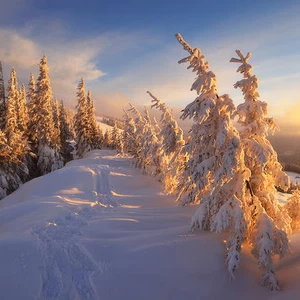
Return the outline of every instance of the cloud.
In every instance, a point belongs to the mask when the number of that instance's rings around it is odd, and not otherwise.
[[[5,28],[0,29],[0,43],[2,46],[0,50],[0,55],[4,68],[5,79],[7,83],[12,66],[16,69],[19,82],[27,83],[29,79],[29,73],[33,72],[37,78],[38,72],[38,63],[43,54],[47,55],[50,72],[51,85],[55,96],[60,99],[64,99],[66,104],[71,107],[75,107],[76,103],[76,90],[77,84],[81,77],[85,79],[88,87],[93,84],[97,85],[100,78],[106,74],[98,67],[99,59],[116,55],[120,51],[124,51],[129,47],[136,47],[135,39],[138,39],[139,34],[127,34],[116,32],[108,32],[104,34],[87,38],[75,39],[68,38],[68,35],[60,35],[49,39],[49,36],[39,40],[33,37],[32,30],[27,27],[25,31]],[[113,94],[117,91],[107,90],[107,94]]]
[[[29,73],[34,72],[37,76],[38,72],[38,63],[43,54],[47,55],[50,68],[51,81],[54,92],[58,97],[65,98],[65,92],[72,88],[75,95],[74,85],[82,76],[88,80],[96,80],[105,74],[97,66],[94,60],[100,50],[93,47],[87,49],[86,42],[81,43],[67,42],[59,44],[55,46],[51,45],[42,44],[31,38],[27,37],[12,29],[0,29],[0,43],[2,46],[0,50],[0,55],[5,67],[6,80],[12,66],[16,69],[19,80],[26,83],[29,78]]]
[[[25,70],[33,67],[37,62],[37,58],[39,57],[40,51],[38,45],[32,40],[22,36],[18,34],[15,30],[5,29],[0,29],[0,41],[1,45],[0,52],[0,56],[2,60],[5,64],[13,66],[20,69]]]
[[[197,96],[194,92],[190,92],[190,87],[196,75],[186,68],[186,64],[178,65],[177,61],[187,55],[174,37],[173,42],[164,43],[163,34],[139,31],[132,32],[114,31],[80,37],[73,34],[67,23],[50,17],[46,20],[32,20],[21,29],[0,28],[0,56],[5,65],[6,79],[11,67],[15,66],[20,81],[27,83],[30,71],[39,74],[37,65],[42,55],[46,54],[49,62],[51,81],[54,94],[60,99],[64,99],[67,106],[76,107],[76,86],[79,79],[84,77],[93,95],[98,114],[113,114],[120,117],[123,113],[121,107],[130,102],[140,106],[149,105],[151,100],[146,93],[148,89],[178,112]],[[295,101],[299,98],[298,85],[300,65],[300,54],[295,51],[291,54],[287,49],[292,49],[300,35],[298,29],[300,24],[296,9],[287,9],[274,14],[256,19],[254,23],[246,19],[237,25],[232,22],[204,37],[201,31],[188,32],[186,36],[193,37],[190,42],[193,47],[201,47],[217,77],[219,94],[229,93],[236,104],[244,100],[241,92],[233,88],[234,83],[242,77],[236,73],[237,64],[229,64],[230,57],[235,56],[235,49],[254,52],[251,61],[260,81],[259,91],[263,100],[269,103],[270,112],[278,116],[283,100]],[[281,22],[274,22],[277,18]]]

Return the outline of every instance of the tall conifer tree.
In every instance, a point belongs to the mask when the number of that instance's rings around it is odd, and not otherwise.
[[[37,113],[36,96],[36,85],[34,76],[31,72],[30,76],[30,80],[28,86],[27,98],[28,100],[28,114],[29,118],[28,125],[28,138],[30,145],[31,151],[37,155],[38,141],[38,135],[37,128],[38,124],[37,117],[38,117]]]
[[[77,144],[76,147],[76,153],[77,157],[81,158],[87,152],[91,150],[89,135],[90,130],[89,125],[89,120],[87,101],[85,89],[85,83],[83,77],[78,84],[77,93],[77,112],[74,118],[75,118],[75,128]]]
[[[63,165],[62,159],[59,153],[59,150],[56,144],[54,134],[55,130],[54,127],[52,107],[52,91],[50,83],[49,73],[46,56],[43,56],[40,62],[39,66],[40,72],[37,83],[36,102],[37,123],[38,141],[38,161],[37,165],[40,172],[40,174],[45,174],[55,170],[59,168]]]
[[[0,60],[0,129],[3,130],[5,125],[6,105],[5,92],[5,90],[4,79],[2,66],[2,62]]]

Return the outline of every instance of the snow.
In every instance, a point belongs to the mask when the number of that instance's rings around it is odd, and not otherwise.
[[[97,123],[100,127],[100,128],[104,134],[107,131],[111,131],[113,128],[113,126],[111,126],[102,122],[103,118],[102,120],[102,117],[96,116],[96,119]]]
[[[292,172],[285,172],[290,178],[291,182],[297,183],[300,184],[300,174]]]
[[[95,150],[87,154],[85,158],[69,162],[64,168],[33,180],[25,184],[17,191],[0,201],[0,283],[0,299],[150,299],[289,299],[298,299],[300,291],[299,283],[300,269],[300,232],[291,236],[291,253],[282,260],[275,261],[276,272],[283,291],[273,292],[259,286],[259,272],[256,262],[245,245],[242,252],[240,268],[234,281],[230,281],[224,262],[224,244],[225,234],[216,234],[205,232],[190,232],[191,217],[195,212],[196,206],[181,207],[176,204],[173,197],[163,194],[160,184],[152,178],[142,175],[140,170],[131,168],[130,159],[117,156],[113,150]]]

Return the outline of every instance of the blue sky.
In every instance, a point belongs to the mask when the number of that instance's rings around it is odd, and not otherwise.
[[[121,114],[121,107],[130,102],[141,105],[149,104],[150,98],[144,91],[149,90],[169,105],[179,110],[195,98],[195,94],[189,91],[194,75],[182,65],[178,65],[177,61],[187,55],[173,36],[179,31],[193,47],[201,47],[218,79],[220,94],[229,93],[237,105],[243,99],[239,91],[234,90],[233,85],[241,77],[235,72],[237,65],[229,63],[230,58],[235,55],[235,49],[252,52],[251,62],[260,81],[260,92],[262,100],[268,102],[270,114],[275,116],[284,130],[300,131],[300,91],[298,87],[300,82],[300,1],[193,1],[136,1],[103,1],[11,0],[1,4],[0,19],[0,58],[4,64],[5,73],[7,78],[11,67],[15,67],[20,81],[27,84],[30,71],[37,75],[37,64],[43,53],[48,56],[52,86],[56,97],[63,98],[70,107],[74,107],[76,102],[75,96],[77,81],[83,76],[87,82],[87,88],[92,90],[98,113]]]

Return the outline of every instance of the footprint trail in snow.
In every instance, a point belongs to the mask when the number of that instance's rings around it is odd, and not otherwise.
[[[110,181],[110,172],[107,166],[90,165],[89,168],[93,178],[94,192],[93,203],[86,205],[68,207],[68,214],[53,221],[49,221],[43,226],[39,228],[35,228],[32,233],[38,240],[39,250],[43,259],[42,274],[42,285],[39,299],[98,299],[94,288],[92,284],[91,276],[96,272],[101,271],[101,266],[96,263],[86,249],[80,242],[81,232],[86,225],[104,209],[110,208],[116,206],[116,202],[113,201],[112,189]],[[61,195],[57,197],[64,199]]]

